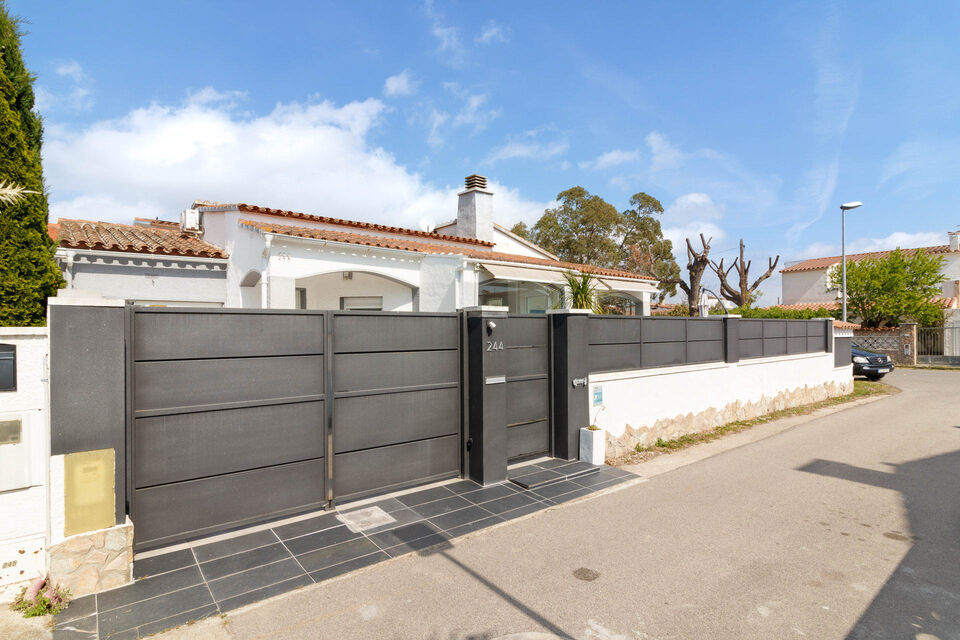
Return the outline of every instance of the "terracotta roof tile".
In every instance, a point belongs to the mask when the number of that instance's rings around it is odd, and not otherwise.
[[[265,232],[307,238],[384,248],[433,254],[462,255],[477,259],[530,264],[581,271],[601,276],[617,277],[656,282],[655,279],[628,272],[585,265],[486,250],[469,247],[457,247],[426,242],[322,229],[299,227],[246,220],[241,220],[240,224]]]
[[[856,323],[846,322],[839,320],[833,320],[833,327],[840,329],[860,329],[861,325]]]
[[[59,241],[60,246],[66,248],[109,251],[215,258],[228,258],[227,253],[218,247],[206,242],[199,238],[180,233],[179,228],[172,229],[80,220],[60,219],[58,223],[59,233],[54,239]]]
[[[801,303],[784,304],[772,305],[771,308],[776,308],[790,310],[812,310],[822,308],[832,310],[834,310],[840,307],[840,303],[836,302],[799,302]]]
[[[841,256],[833,256],[829,257],[812,258],[784,268],[780,273],[787,273],[825,269],[841,262]],[[930,254],[941,254],[958,253],[950,250],[950,245],[940,245],[936,246],[900,249],[904,254],[909,255],[922,250]],[[886,250],[874,252],[851,254],[847,254],[847,260],[855,262],[868,259],[883,258],[895,250]]]
[[[287,218],[304,220],[340,226],[377,231],[385,233],[400,234],[479,246],[493,247],[494,243],[473,238],[448,235],[380,224],[355,221],[323,216],[257,206],[243,203],[231,204],[196,201],[195,206],[225,209],[233,209],[243,212]]]

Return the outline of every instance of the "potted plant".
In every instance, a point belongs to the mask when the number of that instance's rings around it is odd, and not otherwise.
[[[595,415],[593,423],[586,427],[580,429],[580,436],[579,459],[584,462],[594,465],[603,465],[605,462],[605,431],[600,427],[595,424],[597,416]],[[602,406],[597,414],[604,409]]]

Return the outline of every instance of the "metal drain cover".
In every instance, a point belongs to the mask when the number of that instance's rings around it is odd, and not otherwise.
[[[351,532],[358,533],[395,522],[396,520],[381,508],[374,506],[343,513],[337,513],[337,519],[344,523]]]

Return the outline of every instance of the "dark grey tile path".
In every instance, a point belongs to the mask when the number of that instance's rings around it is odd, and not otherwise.
[[[353,532],[336,518],[336,512],[322,512],[309,518],[207,544],[198,541],[194,547],[134,561],[134,584],[76,599],[55,619],[54,640],[72,638],[121,640],[144,637],[177,626],[225,612],[408,553],[440,551],[453,539],[632,479],[637,476],[617,469],[552,460],[511,470],[511,481],[486,487],[464,480],[358,506],[340,505],[339,513],[377,505],[394,518],[394,522],[361,532]],[[550,482],[523,488],[516,479],[549,477]]]

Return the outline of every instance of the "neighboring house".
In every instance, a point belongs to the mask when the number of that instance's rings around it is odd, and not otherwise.
[[[840,297],[840,290],[827,288],[831,270],[840,268],[841,256],[808,259],[788,265],[782,271],[782,306],[790,308],[808,308],[832,304],[836,304]],[[943,258],[942,272],[944,280],[941,284],[945,306],[956,309],[960,295],[960,232],[948,232],[948,244],[929,247],[902,249],[903,253],[910,254],[920,250]],[[867,259],[882,258],[890,254],[893,250],[846,255],[847,260],[855,262]]]
[[[586,272],[597,276],[599,289],[636,313],[649,314],[651,294],[657,291],[654,279],[622,271],[565,262],[493,222],[493,197],[482,176],[469,176],[459,197],[457,219],[429,232],[239,204],[227,204],[198,201],[181,215],[181,223],[136,219],[134,225],[61,219],[50,231],[60,245],[56,254],[70,289],[87,294],[131,300],[141,304],[206,305],[234,307],[410,311],[450,311],[474,305],[506,306],[515,313],[541,313],[564,304],[564,271]]]

